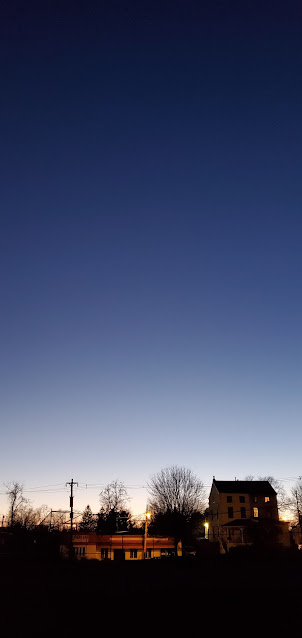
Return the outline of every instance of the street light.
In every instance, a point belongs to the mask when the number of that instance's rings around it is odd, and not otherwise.
[[[209,524],[207,521],[205,524],[204,522],[205,532],[205,538],[208,539],[209,539]]]
[[[145,522],[144,541],[144,547],[143,558],[146,559],[147,542],[147,538],[148,522],[149,521],[151,517],[151,513],[150,511],[146,511],[145,516]]]

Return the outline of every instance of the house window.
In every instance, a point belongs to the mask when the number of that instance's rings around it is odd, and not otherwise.
[[[232,503],[232,496],[228,495],[230,496],[227,496],[227,503]]]
[[[133,549],[131,550],[130,551],[130,558],[132,558],[136,559],[137,557],[137,549]]]
[[[228,507],[228,518],[233,518],[233,507]]]
[[[240,496],[239,499],[240,503],[245,503],[245,496]]]
[[[270,501],[270,497],[269,496],[265,496],[265,500],[264,498],[265,502],[266,503]]]
[[[161,548],[160,553],[161,551],[161,556],[170,556],[174,555],[174,551],[171,549],[165,548]]]
[[[84,547],[76,547],[74,551],[75,551],[75,556],[83,556],[81,557],[85,556],[86,552],[86,548]]]
[[[240,510],[241,514],[241,518],[246,518],[246,509],[245,507],[241,507]]]
[[[146,557],[147,559],[151,559],[152,557],[152,549],[147,549],[146,552]]]
[[[254,518],[258,518],[258,509],[259,508],[255,507],[253,509],[253,516]]]
[[[102,548],[101,551],[101,560],[104,560],[108,559],[108,549],[104,548]]]

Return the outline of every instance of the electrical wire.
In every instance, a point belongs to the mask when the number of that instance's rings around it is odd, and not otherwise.
[[[62,493],[67,492],[69,488],[63,483],[58,483],[54,484],[50,484],[42,486],[24,488],[23,491],[25,493]],[[80,483],[76,489],[80,490],[97,489],[105,487],[109,484],[107,483]],[[132,490],[148,489],[148,485],[138,484],[132,484],[123,486],[127,489]],[[302,480],[302,476],[297,476],[295,477],[288,477],[276,478],[275,480],[280,482],[287,481],[297,481]],[[4,491],[0,491],[0,495],[7,495],[8,490]],[[206,488],[210,488],[212,484],[204,484],[203,487]],[[50,488],[58,488],[56,489],[48,489]]]

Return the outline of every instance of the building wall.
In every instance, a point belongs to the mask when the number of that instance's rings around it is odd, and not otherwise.
[[[221,526],[235,519],[246,518],[253,518],[253,509],[250,497],[247,493],[237,494],[231,494],[219,493],[215,485],[213,485],[211,490],[209,502],[209,514],[208,518],[209,528],[209,540],[216,541],[221,533]]]
[[[142,560],[144,557],[144,535],[99,535],[92,532],[84,534],[73,534],[73,545],[75,556],[80,559],[83,558],[100,560],[111,560],[122,559],[132,561]],[[146,550],[147,558],[160,558],[174,553],[175,548],[174,543],[174,539],[170,537],[147,537]],[[177,555],[182,556],[182,550],[180,542],[177,549]]]
[[[276,495],[269,494],[271,495],[251,496],[249,497],[250,501],[250,508],[252,513],[254,508],[258,508],[258,518],[270,518],[273,520],[279,520],[277,501]],[[251,518],[253,515],[251,513]]]
[[[276,521],[279,520],[278,514],[277,499],[276,495],[269,494],[267,497],[265,495],[257,496],[253,496],[247,493],[242,492],[241,494],[233,493],[219,493],[215,485],[213,484],[210,492],[209,503],[208,522],[209,526],[208,537],[210,541],[217,541],[222,535],[221,526],[236,519],[247,518],[261,518],[265,519],[269,518]]]

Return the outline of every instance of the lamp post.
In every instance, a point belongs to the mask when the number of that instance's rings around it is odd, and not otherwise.
[[[209,524],[207,521],[204,525],[205,529],[205,537],[208,541],[209,537]]]
[[[145,522],[144,541],[144,545],[143,558],[146,559],[147,547],[147,539],[148,521],[149,521],[151,517],[151,513],[150,511],[146,511],[145,516]]]

